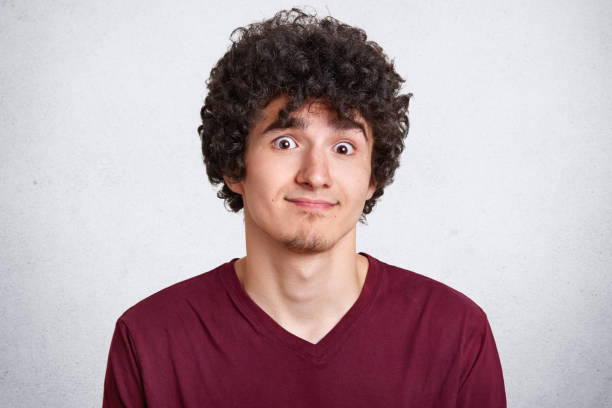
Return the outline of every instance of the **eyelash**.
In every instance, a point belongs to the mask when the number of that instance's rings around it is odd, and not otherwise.
[[[279,146],[279,142],[284,139],[291,140],[292,143],[297,146],[297,143],[290,137],[286,136],[282,136],[275,139],[274,139],[272,143],[275,148],[281,150],[289,150],[289,147],[288,149],[284,149]],[[348,156],[353,154],[356,150],[355,146],[354,146],[350,143],[346,141],[342,141],[335,145],[334,148],[343,144],[351,147],[349,148],[353,150],[348,153],[342,155]]]
[[[290,140],[295,145],[297,145],[297,143],[291,138],[287,136],[282,136],[275,139],[274,139],[272,143],[274,147],[280,150],[287,150],[289,149],[284,149],[279,146],[278,143],[280,141],[284,139]]]
[[[349,146],[349,152],[345,154],[341,154],[348,156],[354,154],[354,153],[356,150],[356,149],[351,143],[343,141],[344,142],[340,142],[334,146],[334,152],[336,148],[336,147],[343,144]]]

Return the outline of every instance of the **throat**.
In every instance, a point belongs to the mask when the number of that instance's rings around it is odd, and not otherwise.
[[[337,325],[356,302],[361,294],[368,268],[368,260],[357,254],[356,262],[349,268],[328,267],[320,270],[293,268],[281,271],[269,268],[249,270],[248,257],[241,259],[235,263],[236,274],[248,296],[273,320],[286,331],[312,344],[316,344],[328,334]]]

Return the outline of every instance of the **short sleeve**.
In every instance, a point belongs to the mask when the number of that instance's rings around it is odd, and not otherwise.
[[[127,408],[146,407],[142,382],[133,340],[130,335],[127,325],[120,319],[117,322],[111,342],[104,385],[103,404],[103,408],[113,408],[118,407]]]
[[[467,370],[459,391],[457,408],[475,408],[479,407],[496,408],[506,408],[506,397],[502,369],[493,335],[485,313],[476,333],[467,344],[465,353]]]

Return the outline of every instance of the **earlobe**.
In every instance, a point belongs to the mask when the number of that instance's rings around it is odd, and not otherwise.
[[[370,183],[368,190],[367,199],[367,200],[371,199],[373,195],[376,190],[377,186],[377,183],[375,182]]]
[[[240,181],[231,181],[230,177],[224,176],[223,177],[223,178],[225,182],[229,189],[233,191],[235,193],[241,195],[243,195],[244,192],[242,184]]]

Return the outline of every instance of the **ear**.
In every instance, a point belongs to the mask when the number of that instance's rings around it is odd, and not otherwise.
[[[377,183],[374,181],[372,181],[369,186],[368,188],[366,201],[372,198],[373,195],[377,187]]]
[[[229,177],[225,176],[223,176],[223,178],[226,184],[233,192],[237,194],[242,195],[244,194],[244,188],[241,181],[232,181]]]

